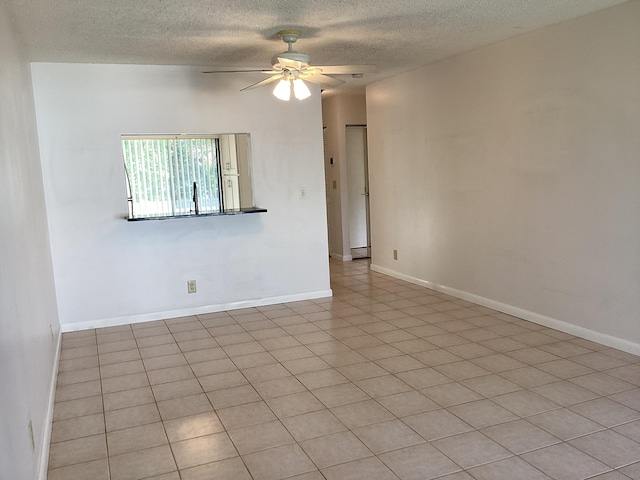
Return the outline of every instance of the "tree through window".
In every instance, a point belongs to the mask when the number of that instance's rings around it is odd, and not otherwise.
[[[129,218],[146,218],[179,216],[200,213],[219,213],[222,209],[223,201],[221,189],[220,146],[220,139],[216,136],[121,136],[128,183]]]

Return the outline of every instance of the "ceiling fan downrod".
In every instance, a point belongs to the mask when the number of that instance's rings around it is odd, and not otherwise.
[[[288,52],[295,52],[293,49],[293,45],[301,35],[301,31],[289,29],[290,30],[282,30],[276,33],[284,42],[288,44]]]

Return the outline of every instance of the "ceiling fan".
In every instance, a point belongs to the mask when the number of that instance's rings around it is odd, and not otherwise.
[[[254,69],[232,70],[223,69],[203,72],[204,73],[237,73],[258,72],[270,75],[269,77],[246,87],[241,90],[246,90],[255,88],[279,81],[272,93],[282,101],[290,101],[292,90],[294,95],[299,101],[309,97],[311,93],[306,85],[305,81],[318,84],[326,88],[334,87],[345,82],[329,75],[351,75],[358,78],[367,73],[377,72],[376,66],[370,65],[316,66],[311,66],[309,55],[295,51],[293,45],[301,35],[300,30],[282,30],[276,33],[289,46],[287,51],[276,55],[271,59],[272,69]]]

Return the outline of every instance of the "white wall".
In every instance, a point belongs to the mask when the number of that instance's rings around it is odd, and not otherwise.
[[[36,479],[39,469],[46,476],[46,459],[50,426],[50,404],[59,331],[40,164],[39,159],[30,73],[18,36],[10,23],[4,5],[0,4],[0,479]],[[35,447],[32,451],[28,427],[30,420],[33,426]]]
[[[640,106],[640,2],[632,2],[496,44],[367,87],[373,262],[376,269],[440,287],[450,287],[458,295],[474,294],[477,300],[640,353]],[[398,249],[399,260],[393,261],[392,249]]]
[[[328,139],[327,145],[329,156],[334,159],[330,174],[331,181],[336,181],[336,189],[331,188],[331,209],[328,213],[328,217],[332,230],[332,245],[330,245],[330,252],[333,257],[345,260],[351,260],[349,218],[346,141],[346,125],[366,125],[366,98],[364,94],[341,94],[324,97],[322,103],[323,124],[327,131]]]
[[[240,88],[256,80],[251,76],[203,75],[200,70],[186,67],[33,63],[34,92],[60,318],[64,330],[158,318],[277,301],[330,295],[326,238],[320,92],[304,102],[282,102],[274,98],[268,88],[240,92]],[[267,209],[269,213],[135,222],[124,221],[127,211],[124,170],[120,142],[120,134],[183,133],[233,133],[250,132],[252,145],[254,195],[257,205]],[[186,281],[196,279],[198,294],[187,294]],[[307,186],[308,199],[299,199],[299,186]]]

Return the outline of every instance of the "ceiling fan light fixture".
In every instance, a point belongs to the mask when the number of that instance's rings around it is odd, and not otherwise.
[[[281,79],[276,86],[273,91],[273,95],[280,100],[285,101],[289,101],[291,94],[291,85],[289,79]]]
[[[296,78],[293,82],[294,96],[299,100],[303,100],[311,96],[311,93],[309,89],[302,79]]]
[[[374,65],[344,65],[320,66],[310,65],[310,55],[293,50],[293,45],[301,35],[300,30],[282,30],[276,33],[288,46],[287,51],[276,55],[272,58],[272,69],[258,68],[244,68],[237,70],[230,68],[222,68],[218,70],[207,71],[201,73],[238,73],[259,72],[270,76],[267,78],[241,89],[242,91],[264,86],[279,81],[273,91],[274,96],[283,101],[290,101],[292,95],[299,100],[304,100],[312,95],[306,82],[320,85],[321,89],[333,88],[345,82],[341,79],[333,77],[333,75],[345,76],[350,74],[354,78],[362,78],[365,73],[378,72]]]

